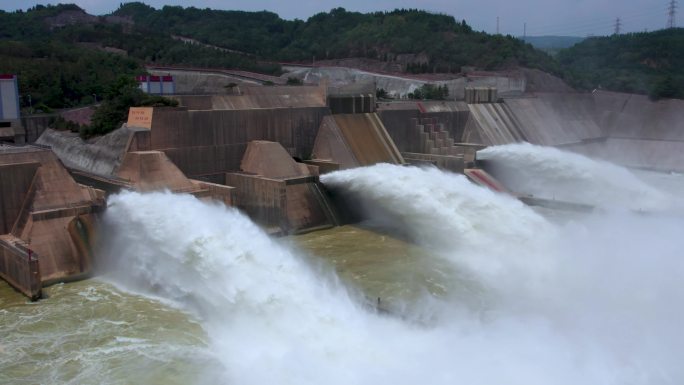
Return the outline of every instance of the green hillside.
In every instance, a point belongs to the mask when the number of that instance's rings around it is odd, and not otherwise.
[[[459,21],[450,16],[409,9],[364,14],[339,8],[315,15],[306,20],[285,20],[270,12],[223,11],[172,6],[156,9],[141,3],[122,4],[112,15],[98,16],[88,15],[75,5],[37,6],[26,11],[0,12],[0,73],[19,73],[23,107],[27,107],[31,96],[32,105],[47,109],[85,105],[108,93],[120,78],[143,73],[145,64],[244,69],[262,73],[281,74],[278,62],[293,62],[360,57],[390,64],[407,72],[459,72],[463,65],[490,70],[524,67],[535,68],[560,76],[579,89],[601,88],[629,92],[648,93],[656,97],[684,97],[684,30],[678,29],[587,39],[559,53],[556,59],[511,36],[491,35],[475,31],[464,21]],[[190,44],[180,41],[179,37],[194,39],[203,44]]]
[[[645,33],[639,33],[589,38],[578,44],[559,53],[558,59],[566,74],[567,81],[573,86],[584,89],[600,88],[618,91],[648,94],[654,97],[667,97],[684,98],[684,28],[677,28]]]
[[[522,37],[520,36],[517,38],[522,40],[536,48],[545,52],[552,56],[556,56],[560,50],[570,47],[584,40],[586,38],[571,36],[532,36]]]
[[[265,12],[222,11],[174,6],[167,6],[157,10],[141,3],[130,3],[121,6],[113,15],[130,17],[139,25],[154,30],[196,39],[204,43],[256,55],[262,59],[282,61],[305,61],[357,57],[401,62],[405,69],[415,72],[459,72],[461,66],[469,65],[487,69],[497,69],[521,65],[558,73],[558,66],[549,56],[510,36],[495,36],[475,31],[464,21],[457,21],[451,16],[416,10],[399,10],[364,14],[339,8],[312,16],[307,20],[283,20],[273,13]],[[415,54],[415,58],[407,61],[400,58],[401,54]]]
[[[0,73],[11,73],[18,74],[23,97],[21,101],[24,107],[28,107],[30,94],[33,107],[44,110],[77,106],[91,103],[109,91],[120,77],[131,77],[137,74],[145,73],[144,64],[149,63],[221,68],[238,68],[266,73],[281,73],[278,65],[258,63],[255,58],[185,43],[173,39],[166,33],[107,18],[88,15],[75,5],[60,5],[56,6],[37,6],[25,12],[0,12]]]

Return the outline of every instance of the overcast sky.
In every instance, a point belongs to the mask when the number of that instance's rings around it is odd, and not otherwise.
[[[144,2],[156,8],[166,5],[194,6],[199,8],[252,10],[266,10],[274,12],[287,19],[305,19],[318,12],[327,11],[336,7],[343,7],[349,10],[365,12],[401,8],[417,8],[452,15],[458,19],[465,19],[474,29],[495,33],[498,15],[501,33],[516,35],[523,35],[524,23],[527,23],[527,36],[548,35],[562,35],[583,36],[612,34],[617,16],[621,18],[622,31],[628,32],[661,29],[666,25],[668,0],[464,0],[379,0],[375,1],[363,0],[287,0],[283,1],[267,0],[234,1],[230,0],[148,0]],[[89,13],[99,15],[110,13],[118,7],[122,0],[67,0],[79,5]],[[0,9],[12,11],[46,3],[45,1],[21,0],[0,0]],[[684,17],[679,17],[683,22],[677,25],[684,25]]]

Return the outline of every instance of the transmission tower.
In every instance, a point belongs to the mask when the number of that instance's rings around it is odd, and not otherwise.
[[[621,30],[622,23],[620,17],[616,18],[614,26],[614,34],[619,35]]]
[[[675,28],[676,26],[675,18],[676,14],[676,10],[678,7],[677,1],[675,0],[670,0],[670,2],[668,8],[668,19],[667,28]]]

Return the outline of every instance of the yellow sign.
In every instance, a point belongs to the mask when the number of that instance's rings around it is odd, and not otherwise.
[[[131,127],[139,127],[151,129],[152,123],[153,107],[131,107],[129,110],[127,125]]]

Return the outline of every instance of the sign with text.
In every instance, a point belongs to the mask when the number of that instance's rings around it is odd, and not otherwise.
[[[151,129],[152,123],[153,107],[131,107],[129,110],[127,125],[130,127],[139,127]]]

